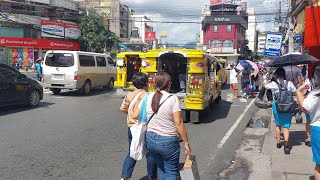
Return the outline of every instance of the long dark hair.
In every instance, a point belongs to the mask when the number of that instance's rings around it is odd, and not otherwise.
[[[169,86],[171,82],[171,78],[169,74],[165,72],[158,72],[154,78],[154,84],[156,91],[152,99],[152,103],[151,105],[152,109],[155,114],[159,112],[158,111],[160,107],[160,101],[163,95],[161,92],[161,90],[166,90]]]
[[[320,89],[320,65],[318,65],[314,67],[314,69],[311,81],[313,86],[314,86],[315,89]],[[319,97],[320,95],[320,93],[317,93],[319,94],[315,95]]]
[[[284,80],[286,80],[286,76],[284,68],[280,67],[279,68],[278,67],[274,73],[273,77],[273,81],[277,82],[275,83],[281,83],[279,84],[284,85]]]

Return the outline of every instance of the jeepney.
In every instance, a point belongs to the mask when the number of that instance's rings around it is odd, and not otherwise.
[[[218,102],[221,98],[220,83],[217,79],[216,71],[217,65],[217,59],[199,50],[179,49],[160,49],[156,50],[149,50],[146,54],[145,64],[143,62],[144,71],[148,76],[149,79],[148,84],[149,92],[154,92],[155,90],[153,83],[153,78],[157,72],[163,71],[168,73],[172,79],[172,83],[170,93],[174,94],[179,97],[180,106],[183,111],[187,121],[196,122],[200,121],[199,115],[214,102]]]

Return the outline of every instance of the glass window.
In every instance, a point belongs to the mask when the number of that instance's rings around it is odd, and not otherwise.
[[[19,75],[19,73],[3,68],[0,67],[0,76],[4,77],[6,79],[12,80],[18,77]]]
[[[213,27],[213,32],[218,32],[218,27],[219,26],[215,25]]]
[[[232,45],[232,41],[230,40],[225,40],[223,43],[223,47],[234,47]]]
[[[74,58],[73,54],[67,53],[48,53],[45,59],[45,65],[53,67],[70,67],[74,65]]]
[[[95,61],[93,56],[81,55],[79,55],[79,58],[80,66],[89,67],[95,67]]]
[[[108,57],[107,60],[108,60],[108,64],[112,65],[113,67],[114,63],[114,62],[112,58]]]
[[[106,61],[105,57],[98,57],[97,55],[96,59],[98,68],[99,67],[106,67]]]
[[[221,41],[219,40],[212,40],[211,42],[211,46],[212,48],[217,47],[221,47]]]
[[[232,26],[231,25],[227,25],[227,32],[231,32],[232,30]]]

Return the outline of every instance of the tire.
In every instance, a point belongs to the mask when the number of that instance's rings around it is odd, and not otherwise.
[[[51,89],[51,91],[52,91],[54,95],[59,95],[61,91],[61,89],[53,88],[55,89]]]
[[[111,78],[107,86],[108,91],[109,90],[113,90],[114,88],[114,80],[115,79]]]
[[[37,107],[39,105],[40,101],[40,92],[36,90],[32,90],[28,97],[28,105],[31,107]]]
[[[82,94],[86,96],[90,94],[91,90],[91,82],[87,80],[87,82],[86,80],[81,90]]]

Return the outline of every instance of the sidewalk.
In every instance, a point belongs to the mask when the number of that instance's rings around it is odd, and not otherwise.
[[[312,149],[304,144],[306,136],[305,129],[305,123],[306,121],[304,117],[304,123],[300,124],[295,124],[295,118],[293,118],[291,127],[290,132],[290,137],[289,142],[292,147],[290,155],[285,155],[283,148],[279,149],[276,148],[275,129],[275,124],[273,121],[271,125],[271,130],[266,134],[264,143],[262,151],[262,154],[268,155],[271,159],[271,163],[272,179],[277,180],[297,180],[314,179],[313,174],[315,165],[312,161]]]

